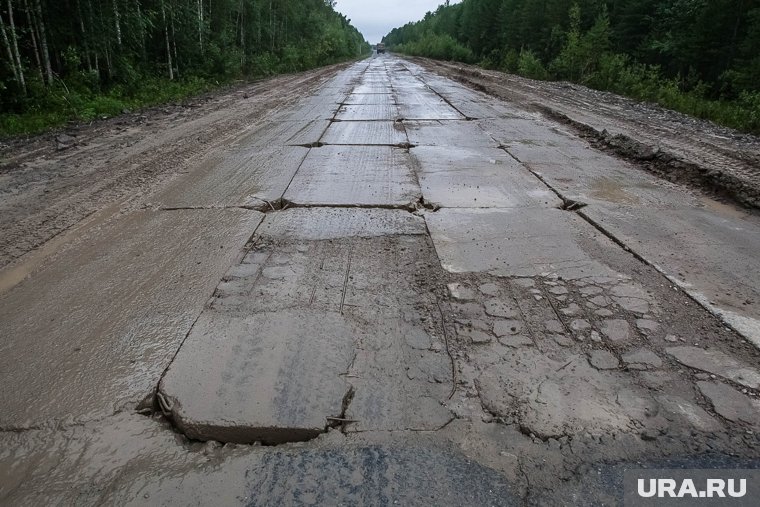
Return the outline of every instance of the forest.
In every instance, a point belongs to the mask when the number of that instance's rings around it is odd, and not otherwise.
[[[180,99],[235,80],[303,70],[369,54],[371,47],[346,17],[335,11],[335,2],[330,0],[0,0],[0,136],[37,132],[72,119],[84,120],[117,114],[128,109]]]
[[[536,79],[565,80],[655,103],[695,116],[753,133],[760,134],[760,0],[464,0],[453,5],[448,1],[419,21],[392,30],[383,40],[390,49],[401,53],[475,64]]]

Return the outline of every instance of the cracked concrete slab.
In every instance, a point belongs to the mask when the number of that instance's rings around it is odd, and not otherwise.
[[[728,208],[715,204],[714,209],[691,207],[637,208],[617,206],[587,207],[582,212],[617,237],[633,250],[654,265],[698,301],[713,311],[744,336],[760,348],[760,258],[757,254],[760,249],[760,221],[755,217],[737,215]]]
[[[532,208],[528,209],[442,209],[435,213],[427,213],[425,217],[443,267],[452,273],[473,272],[485,272],[501,276],[514,276],[529,277],[547,273],[555,273],[569,279],[599,276],[616,277],[617,273],[593,258],[581,248],[577,239],[581,236],[598,237],[597,232],[577,216],[557,209]]]
[[[447,355],[440,322],[436,324],[432,295],[424,288],[429,282],[426,272],[436,267],[435,253],[420,218],[399,210],[330,209],[300,209],[267,214],[266,223],[257,231],[254,247],[241,264],[230,269],[216,291],[215,299],[196,324],[161,383],[160,390],[172,412],[173,423],[186,435],[195,439],[250,443],[256,441],[271,443],[313,439],[330,425],[344,426],[350,432],[377,431],[436,430],[452,419],[444,404],[453,384],[451,358]],[[314,234],[311,223],[323,231]]]
[[[417,201],[420,195],[419,187],[413,173],[410,157],[405,149],[377,146],[325,146],[310,151],[284,196],[286,200],[298,205],[315,206],[374,206],[403,207]]]
[[[354,121],[350,122],[332,122],[320,141],[326,144],[339,145],[398,145],[408,142],[404,126],[398,122],[366,121]]]
[[[423,218],[402,210],[331,208],[295,208],[268,214],[257,231],[257,236],[264,238],[309,240],[323,240],[350,237],[369,237],[399,235],[426,235],[426,227]]]
[[[711,373],[753,389],[760,389],[760,373],[757,369],[734,358],[718,350],[706,349],[690,346],[669,347],[665,350],[678,361],[686,366]]]
[[[4,387],[0,393],[0,403],[5,408],[0,415],[0,426],[21,428],[43,424],[51,420],[75,422],[108,415],[124,407],[134,407],[153,391],[158,380],[224,273],[242,254],[243,248],[264,215],[255,211],[231,209],[227,210],[142,211],[116,218],[58,255],[28,279],[0,297],[0,342],[0,381]]]
[[[418,179],[425,201],[440,207],[453,208],[480,208],[555,207],[562,205],[558,197],[519,163],[499,149],[491,148],[470,148],[434,146],[420,146],[412,149],[412,155],[419,165]]]
[[[231,317],[223,312],[205,311],[196,324],[160,383],[159,390],[171,407],[172,418],[177,428],[191,439],[241,443],[261,442],[270,444],[311,439],[324,432],[330,423],[327,417],[341,417],[343,400],[350,388],[341,376],[347,371],[352,359],[354,339],[360,328],[335,313],[301,309],[257,313],[247,317]]]

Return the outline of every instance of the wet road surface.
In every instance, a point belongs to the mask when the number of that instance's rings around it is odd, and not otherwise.
[[[513,103],[498,101],[395,57],[385,56],[356,63],[267,119],[267,128],[241,134],[187,172],[140,197],[138,204],[86,222],[24,279],[6,284],[0,298],[0,502],[12,504],[66,503],[267,505],[317,503],[489,505],[617,503],[622,469],[641,460],[654,467],[668,460],[699,464],[715,460],[757,467],[760,411],[760,221],[756,216],[714,201],[595,150],[557,124]]]

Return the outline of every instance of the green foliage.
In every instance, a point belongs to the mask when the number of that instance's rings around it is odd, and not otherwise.
[[[391,50],[440,59],[476,62],[483,67],[513,72],[535,79],[557,79],[566,80],[656,103],[689,114],[750,132],[760,133],[760,5],[754,0],[639,0],[626,2],[609,0],[464,0],[456,4],[446,3],[420,21],[392,30],[383,40]]]
[[[548,78],[548,73],[540,60],[532,50],[522,50],[519,55],[517,63],[517,73],[526,77],[543,80]]]
[[[344,16],[334,11],[334,3],[323,0],[279,0],[268,2],[257,0],[91,0],[38,0],[41,10],[37,12],[37,0],[22,2],[13,0],[0,5],[0,17],[9,20],[8,5],[13,8],[26,87],[15,77],[19,69],[2,50],[0,64],[0,136],[36,132],[72,119],[84,120],[117,114],[123,110],[180,99],[229,81],[304,70],[370,54],[370,46]],[[47,50],[42,46],[41,34],[45,31]],[[50,63],[50,74],[46,69],[47,59]]]
[[[470,49],[459,43],[451,36],[447,34],[436,34],[432,32],[427,32],[418,40],[404,44],[399,44],[393,48],[400,53],[405,54],[429,57],[442,60],[454,60],[469,63],[474,62],[475,58],[473,53]]]

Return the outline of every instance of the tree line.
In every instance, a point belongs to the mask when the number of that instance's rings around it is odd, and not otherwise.
[[[531,78],[566,80],[655,102],[694,115],[753,132],[760,132],[760,0],[464,0],[456,5],[447,1],[420,21],[392,30],[383,40],[392,50],[441,59],[456,60],[524,75]]]
[[[303,70],[369,53],[370,47],[346,17],[335,11],[333,0],[0,0],[0,132],[34,130],[67,117],[87,118],[101,114],[112,114],[122,106],[162,101],[191,93],[234,78]]]

